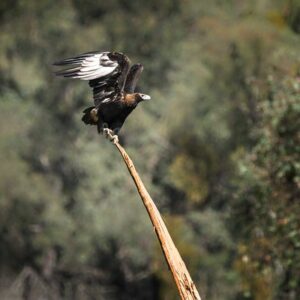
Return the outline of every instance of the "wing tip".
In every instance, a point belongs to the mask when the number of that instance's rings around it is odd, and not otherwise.
[[[101,65],[97,60],[98,57],[94,57],[93,61],[88,58],[97,55],[109,54],[109,52],[94,52],[90,52],[84,53],[75,57],[71,57],[58,61],[53,62],[52,65],[56,67],[61,67],[62,70],[53,71],[55,75],[67,78],[72,78],[84,80],[90,80],[103,78],[114,74],[118,64],[114,63],[109,65]]]

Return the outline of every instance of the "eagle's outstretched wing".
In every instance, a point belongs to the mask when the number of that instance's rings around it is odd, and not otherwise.
[[[128,73],[125,83],[124,91],[128,93],[134,93],[138,81],[143,70],[143,68],[142,64],[135,64],[133,65],[132,65]]]
[[[68,78],[75,78],[83,80],[89,80],[89,84],[93,89],[93,94],[95,106],[97,107],[102,103],[107,103],[115,100],[119,98],[124,88],[130,62],[127,56],[118,52],[88,52],[75,57],[70,58],[54,63],[57,66],[65,66],[66,68],[57,72],[56,75]]]

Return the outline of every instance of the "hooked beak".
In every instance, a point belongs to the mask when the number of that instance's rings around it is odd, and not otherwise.
[[[148,95],[144,94],[140,97],[142,97],[142,99],[147,101],[151,99],[152,98]]]

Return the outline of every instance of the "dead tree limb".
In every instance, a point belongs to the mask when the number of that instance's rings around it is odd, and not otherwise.
[[[135,168],[133,163],[123,147],[115,140],[114,144],[117,148],[122,156],[124,161],[133,180],[153,225],[165,257],[170,269],[177,287],[182,300],[201,300],[200,296],[195,286],[183,260],[182,259],[172,239],[160,214],[155,204],[146,189],[138,173]]]

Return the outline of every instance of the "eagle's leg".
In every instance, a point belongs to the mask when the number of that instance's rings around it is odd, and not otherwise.
[[[115,143],[114,144],[119,142],[118,136],[115,134],[113,133],[116,133],[112,130],[106,127],[106,128],[103,129],[103,132],[106,138],[108,138],[111,142]]]
[[[99,134],[102,133],[102,134],[104,133],[104,129],[107,128],[108,128],[108,124],[103,122],[99,119],[97,125],[98,132]]]

